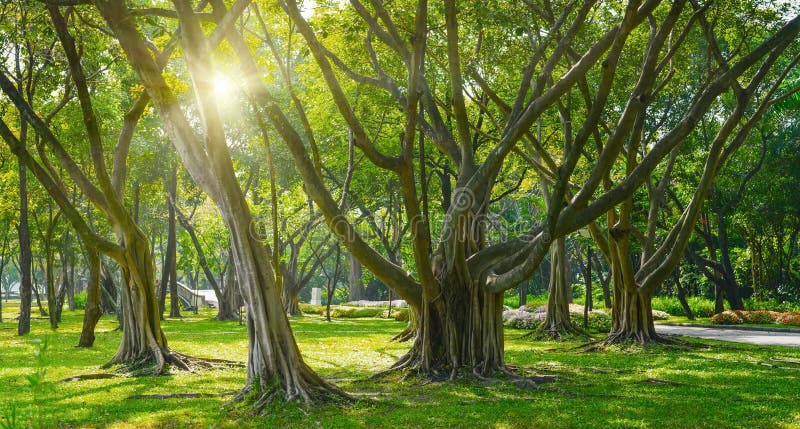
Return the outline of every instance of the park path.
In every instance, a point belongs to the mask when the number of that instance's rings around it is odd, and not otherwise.
[[[683,326],[656,324],[656,331],[661,334],[676,335],[716,340],[764,345],[775,345],[793,347],[800,347],[800,332],[786,332],[743,330],[744,329],[713,328],[698,326]]]

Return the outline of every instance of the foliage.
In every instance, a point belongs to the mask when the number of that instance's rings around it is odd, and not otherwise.
[[[776,322],[781,313],[772,311],[758,310],[760,311],[736,311],[737,314],[743,319],[744,323],[761,324],[771,324]]]
[[[725,311],[715,315],[711,319],[711,323],[715,324],[728,325],[736,325],[745,323],[742,318],[737,312],[733,311]]]
[[[395,320],[404,322],[409,320],[409,313],[407,309],[395,309],[397,310],[392,310],[392,315],[394,319]],[[382,314],[382,318],[386,315]],[[388,314],[388,309],[387,312]]]
[[[677,297],[656,296],[652,300],[652,309],[659,310],[675,316],[686,316],[686,315]],[[714,301],[700,296],[687,297],[687,302],[695,317],[712,317],[714,314]]]
[[[783,325],[800,326],[800,314],[796,313],[784,313],[776,318],[776,323]]]
[[[652,315],[654,320],[667,320],[670,318],[670,314],[664,311],[656,310],[652,310]]]
[[[87,294],[84,290],[84,292],[81,292],[74,295],[74,299],[75,309],[80,310],[85,309],[85,307],[87,300]]]

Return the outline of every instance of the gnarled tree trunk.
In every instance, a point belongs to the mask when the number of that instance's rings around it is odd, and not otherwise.
[[[569,280],[568,263],[566,248],[566,241],[564,237],[560,237],[551,245],[550,275],[548,301],[546,313],[544,321],[538,329],[538,336],[557,339],[566,334],[577,334],[581,331],[571,323],[570,319],[569,304],[571,300],[571,285]]]

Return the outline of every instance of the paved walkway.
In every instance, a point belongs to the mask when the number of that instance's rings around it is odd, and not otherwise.
[[[676,335],[716,340],[764,345],[774,345],[794,347],[800,347],[800,333],[793,332],[756,331],[750,330],[713,328],[698,326],[681,326],[656,324],[656,332],[663,334]]]

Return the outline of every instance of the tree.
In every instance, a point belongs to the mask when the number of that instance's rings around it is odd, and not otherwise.
[[[120,347],[108,364],[147,361],[155,362],[155,373],[160,373],[167,362],[183,368],[188,368],[181,358],[169,350],[158,317],[153,274],[154,268],[148,240],[124,205],[123,194],[126,175],[126,159],[136,125],[150,98],[145,94],[140,95],[124,118],[112,159],[113,174],[107,169],[103,137],[89,88],[89,83],[67,21],[57,6],[47,5],[47,10],[54,30],[63,50],[70,77],[79,103],[82,122],[89,145],[89,153],[97,184],[93,183],[73,158],[45,120],[40,117],[4,73],[0,73],[0,88],[18,110],[23,123],[29,124],[69,176],[82,192],[107,219],[119,242],[113,243],[95,232],[77,210],[68,197],[64,180],[50,161],[43,147],[38,150],[40,159],[34,158],[25,145],[4,122],[0,120],[0,134],[16,156],[29,168],[60,208],[85,245],[90,269],[89,298],[80,345],[87,346],[92,344],[94,337],[93,331],[100,314],[99,310],[100,252],[112,257],[121,266],[125,283],[122,289],[123,335]],[[67,88],[73,87],[67,81]]]
[[[248,334],[250,339],[247,383],[244,392],[254,389],[263,391],[257,407],[263,407],[277,395],[290,399],[306,400],[345,397],[344,393],[318,376],[303,362],[290,329],[280,298],[280,290],[276,287],[274,267],[270,264],[272,259],[262,242],[249,233],[253,220],[248,203],[235,175],[213,88],[214,67],[210,47],[218,44],[242,10],[243,3],[237,3],[232,12],[225,12],[222,2],[212,2],[216,17],[223,22],[208,39],[203,32],[199,19],[187,1],[175,1],[176,13],[181,25],[180,38],[183,53],[194,88],[194,94],[203,130],[203,142],[198,138],[184,114],[172,89],[166,81],[157,62],[143,36],[134,24],[135,19],[122,1],[96,2],[96,7],[113,32],[152,100],[168,134],[186,169],[198,185],[217,205],[229,230],[237,282],[246,302]],[[241,40],[230,38],[229,42],[235,45]]]

